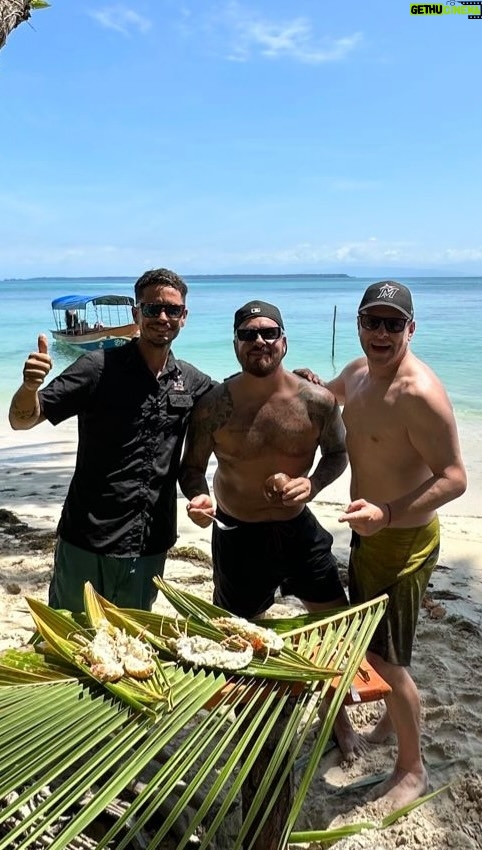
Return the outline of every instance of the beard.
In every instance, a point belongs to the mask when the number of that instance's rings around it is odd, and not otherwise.
[[[250,356],[251,352],[248,352],[247,355],[239,360],[244,372],[257,377],[267,377],[274,373],[278,368],[283,357],[283,353],[271,349],[256,357]]]

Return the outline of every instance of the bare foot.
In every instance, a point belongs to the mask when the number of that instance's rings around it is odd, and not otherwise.
[[[333,733],[340,750],[345,761],[352,763],[360,756],[369,751],[369,745],[365,737],[355,731],[347,715],[346,710],[342,709],[334,722]]]
[[[386,742],[394,732],[393,724],[387,711],[384,711],[383,715],[381,716],[373,730],[365,734],[365,739],[371,744],[381,744]]]
[[[424,768],[419,772],[409,772],[395,768],[391,776],[377,787],[372,797],[387,805],[386,812],[395,810],[403,807],[413,802],[427,793],[429,786],[428,774]]]
[[[354,730],[348,715],[346,708],[342,705],[335,719],[333,727],[333,736],[343,756],[343,760],[352,763],[360,756],[369,751],[369,745],[365,736],[358,733]],[[323,723],[329,703],[325,699],[318,711],[319,719]]]

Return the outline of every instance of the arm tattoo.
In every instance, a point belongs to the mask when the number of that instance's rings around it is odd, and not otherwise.
[[[348,463],[344,440],[345,431],[339,407],[333,395],[328,391],[314,393],[311,388],[301,387],[300,396],[306,405],[307,411],[311,420],[319,429],[318,443],[322,454],[322,458],[310,477],[312,484],[312,492],[313,496],[341,475]]]
[[[221,429],[229,420],[231,416],[233,408],[233,401],[227,384],[222,384],[206,395],[205,394],[195,407],[191,420],[190,428],[194,429],[197,438],[207,434],[211,435],[217,430]]]
[[[208,463],[215,446],[214,433],[225,425],[229,420],[233,407],[231,395],[227,386],[223,384],[202,397],[195,407],[191,418],[186,437],[186,442],[179,475],[179,483],[184,494],[187,498],[191,498],[202,493],[210,494],[205,475]]]
[[[9,410],[9,421],[13,428],[29,429],[45,419],[40,412],[40,404],[38,394],[27,392],[21,387],[14,395],[11,402]]]
[[[16,402],[14,401],[11,406],[11,411],[15,418],[21,421],[27,421],[35,417],[37,413],[37,406],[34,404],[32,408],[28,410],[24,408],[20,408]]]

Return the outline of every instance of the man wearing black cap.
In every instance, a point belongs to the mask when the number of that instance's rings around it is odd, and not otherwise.
[[[281,366],[287,347],[282,317],[277,307],[262,301],[251,301],[236,311],[234,321],[234,348],[243,370],[208,393],[196,406],[189,426],[180,477],[181,488],[189,500],[188,514],[196,524],[206,528],[215,516],[236,530],[229,533],[215,525],[213,529],[214,602],[241,616],[251,618],[260,614],[272,604],[278,587],[301,598],[310,610],[321,610],[346,601],[331,552],[332,536],[318,524],[306,505],[317,493],[340,475],[347,465],[341,416],[333,395],[323,388],[310,385]],[[217,506],[215,512],[204,473],[212,452],[217,456],[218,464],[213,483]],[[313,473],[309,475],[317,448],[322,449],[322,458]],[[306,561],[303,572],[298,570],[302,558]],[[293,562],[297,566],[297,575],[293,575]]]
[[[236,533],[223,533],[216,524],[213,531],[215,602],[241,616],[251,618],[265,611],[274,602],[274,593],[279,586],[302,599],[310,610],[320,610],[346,601],[331,552],[332,536],[320,527],[305,504],[341,474],[347,465],[341,416],[333,395],[324,388],[308,384],[282,366],[287,344],[282,317],[276,306],[256,299],[236,310],[234,321],[234,347],[242,371],[210,391],[196,406],[188,431],[179,481],[189,501],[188,510],[190,518],[201,527],[207,527],[215,516],[225,524],[236,527]],[[219,460],[213,483],[218,509],[213,508],[205,475],[209,457],[213,452]],[[293,562],[299,562],[304,543],[306,562],[304,577],[289,575]],[[297,542],[289,552],[277,535],[285,533]],[[322,450],[322,458],[313,473],[309,475],[317,448]],[[267,482],[271,476],[277,476],[275,482]],[[308,548],[312,537],[314,549]]]
[[[234,350],[243,370],[208,393],[197,403],[190,421],[179,481],[188,500],[188,515],[198,526],[207,527],[216,518],[212,534],[214,603],[238,615],[249,619],[259,615],[273,604],[276,591],[297,596],[311,612],[346,605],[346,598],[331,551],[333,538],[318,522],[306,505],[319,491],[340,476],[347,464],[341,415],[334,396],[324,388],[306,382],[282,366],[287,347],[283,319],[276,306],[256,299],[236,310],[234,321]],[[340,712],[335,725],[335,734],[346,756],[354,755],[359,743],[345,712]],[[218,462],[213,484],[216,504],[214,509],[205,475],[209,459],[213,452]],[[318,447],[323,455],[315,470],[310,473]]]
[[[422,599],[439,552],[439,527],[436,509],[461,495],[467,485],[452,407],[441,382],[433,372],[410,351],[409,345],[416,329],[410,289],[395,281],[381,281],[368,287],[360,302],[357,319],[360,342],[365,355],[347,365],[338,377],[326,384],[343,406],[343,417],[346,428],[346,441],[352,473],[350,503],[339,521],[349,523],[353,533],[349,572],[350,602],[359,603],[387,592],[389,598],[388,608],[372,639],[367,659],[393,688],[386,700],[387,711],[368,738],[373,742],[382,742],[392,730],[397,734],[398,754],[393,774],[377,791],[394,809],[406,805],[427,792],[428,780],[421,756],[419,694],[408,670],[417,620]]]

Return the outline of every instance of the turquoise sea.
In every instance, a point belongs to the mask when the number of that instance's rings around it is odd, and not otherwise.
[[[331,378],[349,360],[360,354],[355,321],[358,303],[364,290],[374,278],[298,276],[185,276],[189,287],[187,324],[173,346],[176,353],[219,380],[237,370],[232,343],[232,323],[234,311],[249,299],[258,298],[275,303],[283,313],[289,346],[285,363],[287,367],[308,366],[325,378]],[[430,365],[443,381],[451,398],[458,419],[474,425],[482,422],[481,363],[482,359],[482,278],[399,278],[412,289],[417,326],[412,345],[413,351]],[[0,282],[1,314],[0,355],[0,412],[4,423],[11,396],[20,383],[23,363],[27,354],[36,347],[38,332],[46,332],[50,339],[52,326],[51,299],[66,294],[101,294],[107,292],[133,294],[134,278],[117,278],[53,278],[6,280]],[[54,373],[61,371],[74,356],[52,340],[51,348],[55,363]],[[334,325],[334,355],[332,359]]]

